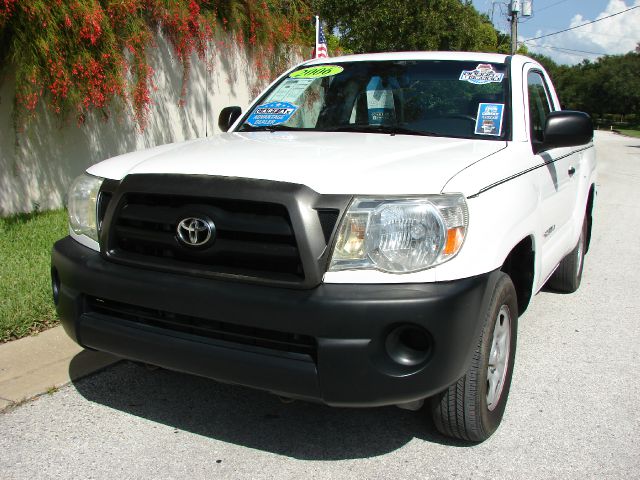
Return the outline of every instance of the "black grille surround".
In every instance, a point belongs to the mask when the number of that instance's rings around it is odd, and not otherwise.
[[[294,288],[311,288],[319,284],[326,269],[339,220],[351,200],[351,195],[322,195],[303,185],[273,181],[199,175],[153,174],[128,175],[120,182],[109,180],[103,183],[101,194],[112,196],[103,214],[100,236],[101,254],[111,261],[133,266],[189,275],[226,279]],[[210,218],[215,224],[215,240],[200,247],[186,245],[178,239],[177,226],[181,220],[190,217]]]

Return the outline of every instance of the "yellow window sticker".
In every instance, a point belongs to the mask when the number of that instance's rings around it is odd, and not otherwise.
[[[345,69],[343,67],[334,65],[320,65],[318,66],[308,67],[294,72],[289,75],[290,78],[302,78],[306,79],[319,78],[337,75]]]

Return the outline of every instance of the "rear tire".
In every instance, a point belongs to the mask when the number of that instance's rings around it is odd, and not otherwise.
[[[586,216],[583,221],[581,232],[578,242],[574,249],[562,260],[555,271],[547,282],[547,286],[554,291],[565,293],[572,293],[578,290],[580,286],[584,263],[584,259],[587,243],[587,232],[588,224]]]
[[[511,382],[515,355],[517,335],[518,312],[516,291],[509,276],[501,273],[487,309],[482,313],[483,328],[474,353],[471,364],[465,375],[446,390],[430,399],[431,413],[437,429],[444,435],[463,440],[477,442],[483,441],[493,434],[500,424],[506,405]]]

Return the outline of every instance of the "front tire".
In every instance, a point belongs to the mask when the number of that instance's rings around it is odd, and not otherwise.
[[[511,382],[516,348],[518,315],[517,300],[515,288],[509,276],[502,272],[494,290],[491,301],[482,316],[483,328],[474,353],[471,364],[465,375],[446,390],[432,398],[430,402],[432,416],[437,429],[445,435],[462,440],[477,442],[483,441],[493,434],[500,424],[506,405]]]

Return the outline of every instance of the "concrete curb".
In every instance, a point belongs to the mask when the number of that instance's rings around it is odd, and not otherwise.
[[[0,345],[0,412],[29,399],[48,392],[117,362],[119,358],[104,353],[85,350],[74,342],[67,336],[62,327],[58,326],[34,336],[25,338]]]

